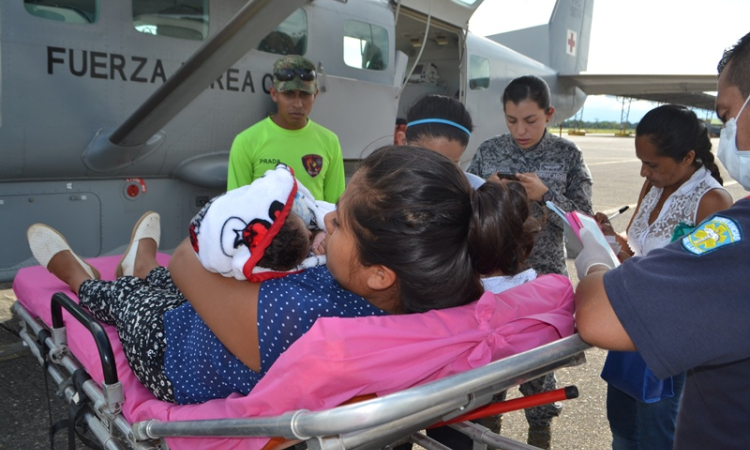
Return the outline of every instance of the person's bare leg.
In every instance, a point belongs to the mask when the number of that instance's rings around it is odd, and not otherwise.
[[[144,238],[139,241],[133,269],[133,275],[142,279],[145,279],[152,270],[160,266],[156,259],[158,247],[157,243],[152,238]]]
[[[86,271],[79,263],[76,258],[72,255],[70,251],[61,251],[54,255],[49,262],[47,268],[51,273],[64,282],[72,289],[74,293],[78,294],[79,288],[82,282],[93,278],[89,275]]]

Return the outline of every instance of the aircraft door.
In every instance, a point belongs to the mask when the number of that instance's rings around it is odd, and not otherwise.
[[[426,15],[431,14],[432,17],[462,29],[467,29],[469,20],[483,0],[390,0],[395,5],[399,5],[425,14]]]
[[[346,5],[324,5],[309,10],[311,22],[326,23],[325,29],[317,29],[314,36],[311,32],[310,58],[318,67],[318,82],[319,92],[311,116],[313,120],[330,129],[338,135],[345,161],[358,161],[380,146],[393,143],[393,136],[398,103],[397,97],[406,66],[406,55],[395,50],[393,16],[389,9],[371,4],[358,5],[350,3]],[[338,14],[332,14],[329,8],[337,8]],[[369,5],[369,10],[360,9]]]
[[[399,13],[396,28],[396,48],[409,57],[406,77],[399,100],[399,118],[405,118],[409,107],[425,95],[443,95],[457,98],[464,103],[465,80],[465,43],[463,30],[419,12],[403,8]]]

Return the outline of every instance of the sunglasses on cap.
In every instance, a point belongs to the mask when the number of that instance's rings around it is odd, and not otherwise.
[[[307,82],[312,81],[316,79],[316,72],[312,69],[286,68],[278,70],[274,74],[274,78],[279,81],[284,82],[293,80],[297,76],[303,81]]]

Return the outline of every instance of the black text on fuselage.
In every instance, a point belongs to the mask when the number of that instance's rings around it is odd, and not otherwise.
[[[138,56],[127,57],[120,54],[47,46],[47,74],[52,75],[56,74],[55,69],[66,68],[73,76],[96,79],[117,80],[144,83],[166,82],[167,76],[162,60]],[[239,92],[249,91],[255,94],[255,89],[252,76],[250,71],[233,68],[229,68],[210,85],[211,89]]]

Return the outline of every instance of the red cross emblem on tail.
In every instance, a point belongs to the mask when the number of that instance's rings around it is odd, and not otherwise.
[[[572,56],[576,55],[577,33],[571,30],[568,30],[568,38],[566,44],[566,53]]]

